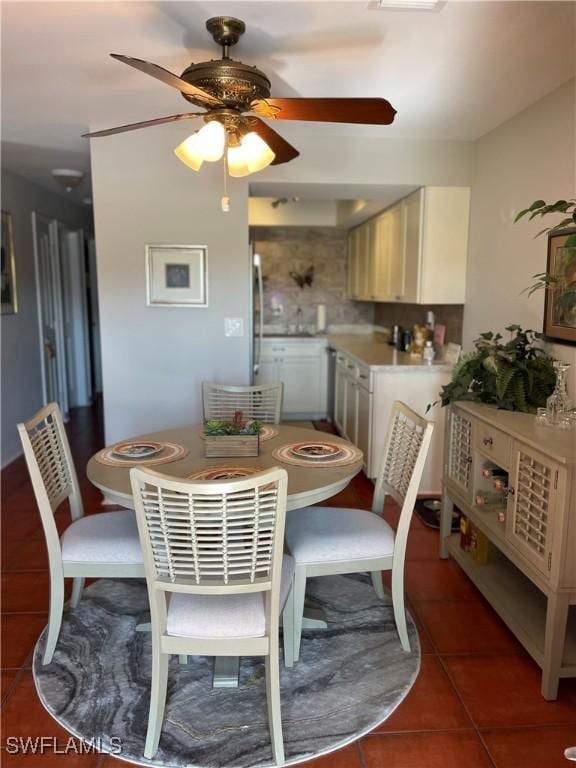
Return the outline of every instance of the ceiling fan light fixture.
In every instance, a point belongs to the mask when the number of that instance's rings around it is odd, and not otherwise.
[[[84,172],[71,169],[53,169],[51,172],[54,178],[67,192],[71,192],[75,188],[81,183],[84,177]]]

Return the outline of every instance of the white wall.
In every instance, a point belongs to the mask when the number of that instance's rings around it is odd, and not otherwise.
[[[542,331],[544,297],[542,292],[528,296],[520,292],[531,283],[532,275],[546,270],[547,246],[546,237],[533,238],[543,227],[552,224],[556,219],[513,222],[516,213],[538,199],[549,201],[576,197],[575,148],[575,81],[571,81],[480,139],[476,145],[476,176],[472,189],[470,246],[467,279],[467,293],[464,316],[464,347],[469,348],[479,333],[488,330],[502,331],[506,325],[517,323],[526,328]],[[572,363],[571,378],[572,395],[576,397],[576,346],[551,344],[551,352],[555,357]]]
[[[14,174],[2,171],[2,209],[12,213],[14,234],[18,307],[18,313],[13,315],[3,315],[1,323],[2,359],[1,418],[1,462],[3,467],[19,455],[21,450],[15,424],[30,417],[42,404],[41,365],[38,330],[32,225],[31,215],[33,210],[49,218],[56,218],[74,228],[83,227],[87,230],[91,228],[91,219],[89,211]]]
[[[201,383],[204,379],[241,384],[249,382],[249,334],[251,269],[248,248],[247,184],[244,180],[230,182],[231,212],[223,213],[219,205],[222,193],[222,164],[207,164],[199,174],[192,171],[177,160],[171,151],[184,137],[182,127],[166,126],[92,141],[92,168],[101,330],[106,441],[110,442],[146,432],[201,421]],[[146,244],[208,245],[208,308],[146,307],[145,248]],[[246,334],[241,338],[224,338],[224,317],[242,317]]]
[[[412,140],[387,138],[383,128],[381,137],[370,136],[324,135],[321,123],[295,128],[293,124],[279,123],[278,131],[300,151],[300,156],[288,164],[269,167],[259,175],[258,182],[270,184],[281,182],[289,183],[367,185],[405,185],[470,186],[474,174],[474,144],[470,142]]]

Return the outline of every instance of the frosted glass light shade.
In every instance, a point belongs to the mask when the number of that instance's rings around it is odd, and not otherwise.
[[[194,144],[192,141],[194,134],[189,137],[177,147],[175,148],[174,153],[182,162],[193,170],[198,171],[201,167],[204,161],[196,154]]]
[[[241,177],[261,170],[270,164],[275,159],[275,154],[265,142],[254,132],[250,132],[242,137],[240,145],[235,147],[229,147],[227,156],[228,162],[229,174],[234,177]]]
[[[242,138],[241,147],[245,150],[249,169],[251,173],[259,171],[268,166],[275,158],[275,154],[264,140],[256,132],[249,132]]]
[[[223,125],[216,120],[211,120],[199,131],[193,135],[195,149],[198,155],[205,161],[214,162],[221,159],[224,152],[226,137],[226,132]]]
[[[244,146],[240,145],[235,147],[229,146],[227,153],[228,173],[233,177],[242,177],[248,175],[250,172]]]
[[[217,121],[213,120],[204,125],[204,127],[190,136],[175,149],[175,153],[178,158],[187,165],[194,170],[198,171],[204,161],[214,162],[219,160],[223,156],[226,138],[226,133],[223,125]]]

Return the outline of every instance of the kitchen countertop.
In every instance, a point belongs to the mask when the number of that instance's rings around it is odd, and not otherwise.
[[[281,343],[292,342],[306,343],[323,341],[330,346],[350,356],[360,363],[368,366],[373,370],[396,370],[400,368],[423,372],[432,371],[437,373],[452,371],[453,365],[438,359],[429,364],[420,357],[413,356],[406,352],[399,351],[380,339],[376,333],[351,333],[349,334],[327,334],[309,335],[287,334],[264,334],[264,340]]]
[[[437,372],[451,371],[453,366],[441,360],[430,363],[423,361],[421,357],[413,356],[406,352],[399,351],[385,342],[379,340],[375,334],[358,335],[352,334],[345,335],[328,335],[328,341],[329,345],[355,359],[360,363],[368,366],[373,370],[388,370],[401,368],[408,369],[416,369],[422,372],[430,371]]]

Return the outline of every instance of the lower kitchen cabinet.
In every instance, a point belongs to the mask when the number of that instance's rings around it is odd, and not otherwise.
[[[345,426],[344,426],[346,410],[347,386],[347,375],[346,366],[340,361],[344,359],[342,355],[337,354],[336,358],[334,392],[334,424],[341,434],[345,434]]]
[[[363,452],[365,456],[370,456],[371,452],[371,435],[372,413],[372,403],[373,399],[372,394],[369,390],[360,384],[357,384],[356,391],[356,406],[357,410],[356,429],[356,438],[355,443]]]
[[[259,370],[254,379],[255,384],[261,384],[282,381],[284,385],[284,390],[282,414],[284,418],[325,418],[327,408],[327,358],[326,343],[324,339],[277,339],[263,339],[262,352]]]
[[[401,400],[421,415],[426,415],[427,405],[437,400],[439,391],[450,380],[450,371],[444,366],[417,366],[411,365],[369,366],[342,349],[336,349],[334,423],[339,432],[363,451],[365,473],[374,480],[379,472],[387,431],[388,422],[395,400]],[[440,495],[442,486],[444,426],[444,412],[437,405],[427,416],[436,423],[431,445],[419,492],[428,495]]]

